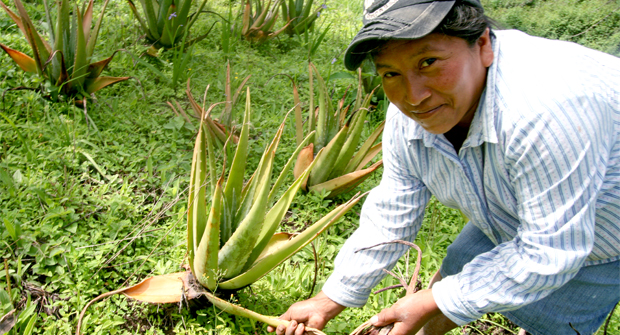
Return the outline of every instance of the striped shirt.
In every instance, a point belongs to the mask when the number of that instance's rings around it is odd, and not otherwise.
[[[493,43],[494,61],[488,70],[486,86],[462,148],[457,153],[445,136],[428,133],[392,105],[388,110],[383,142],[384,173],[380,185],[373,189],[364,203],[359,227],[343,246],[335,261],[335,270],[323,287],[325,294],[342,305],[356,307],[364,305],[372,289],[384,276],[382,269],[393,267],[406,250],[401,244],[392,244],[354,253],[358,249],[394,239],[413,241],[422,223],[425,207],[432,194],[446,206],[459,209],[495,244],[495,248],[474,258],[459,274],[447,277],[433,286],[433,295],[441,311],[454,322],[461,325],[474,320],[489,312],[509,311],[543,298],[575,276],[581,267],[620,260],[620,59],[576,44],[533,37],[519,31],[495,31]]]

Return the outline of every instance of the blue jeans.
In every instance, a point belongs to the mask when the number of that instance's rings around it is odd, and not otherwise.
[[[604,264],[583,267],[574,278],[545,298],[513,311],[501,313],[507,318],[530,333],[536,335],[561,334],[576,334],[569,323],[582,335],[595,333],[602,324],[615,305],[620,299],[620,260]],[[440,272],[443,277],[459,273],[465,264],[469,262],[477,255],[490,250],[496,246],[473,224],[468,223],[456,239],[447,249],[447,255],[442,264]]]

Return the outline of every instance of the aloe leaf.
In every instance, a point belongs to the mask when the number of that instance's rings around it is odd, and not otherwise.
[[[298,145],[296,149],[291,156],[285,165],[282,169],[279,176],[273,186],[269,196],[269,203],[271,203],[273,199],[288,176],[290,171],[294,166],[294,162],[297,163],[297,158],[302,150],[314,139],[315,133],[314,131],[304,138]],[[306,167],[296,175],[294,173],[295,179],[307,168],[307,164]]]
[[[23,53],[19,51],[10,48],[0,43],[0,46],[13,60],[21,69],[27,72],[37,73],[37,65],[34,59]]]
[[[242,200],[240,196],[242,191],[247,159],[249,135],[249,129],[251,109],[250,100],[250,92],[248,87],[246,97],[246,106],[243,123],[237,146],[224,191],[224,200],[230,215],[226,218],[233,220],[227,222],[225,241],[227,241],[233,231],[234,221],[234,215],[241,204]]]
[[[363,109],[358,110],[352,118],[350,130],[340,152],[328,179],[335,178],[341,176],[354,154],[359,142],[366,118],[367,113],[367,109],[363,108]]]
[[[85,78],[85,92],[89,94],[96,92],[103,88],[119,82],[127,80],[132,77],[117,77],[101,76],[94,79]]]
[[[198,247],[207,224],[206,207],[206,186],[207,178],[206,174],[207,160],[207,141],[204,129],[204,123],[201,121],[195,143],[191,168],[188,205],[188,229],[188,246],[189,262],[192,272],[194,272],[194,258],[197,246]]]
[[[157,30],[161,32],[164,31],[165,22],[171,20],[169,20],[170,16],[174,10],[171,13],[170,9],[172,5],[174,7],[173,0],[159,0],[159,5],[157,19]]]
[[[372,134],[367,138],[358,151],[350,161],[344,171],[344,175],[345,174],[355,171],[355,170],[366,156],[367,152],[372,148],[375,141],[379,138],[383,131],[385,124],[384,120],[380,125],[376,127]]]
[[[149,29],[147,25],[144,21],[142,17],[140,15],[135,5],[131,0],[127,0],[131,10],[138,21],[142,29],[142,31],[147,32],[149,32]]]
[[[297,234],[284,232],[280,232],[272,235],[267,244],[264,248],[260,255],[255,259],[254,263],[259,261],[263,258],[272,253],[281,247],[285,243],[292,238]]]
[[[149,30],[148,30],[153,39],[157,40],[161,37],[157,29],[157,18],[153,4],[153,0],[140,0],[143,8],[146,20]]]
[[[313,164],[311,164],[294,182],[267,214],[266,216],[256,244],[252,251],[250,256],[246,262],[243,270],[247,270],[261,254],[269,242],[272,236],[277,229],[284,216],[288,210],[292,202],[303,182],[306,179],[312,168]],[[301,144],[298,149],[302,148]],[[294,153],[292,157],[296,157]]]
[[[312,69],[316,75],[318,84],[319,96],[319,107],[318,118],[316,126],[317,135],[317,139],[315,143],[315,152],[326,146],[331,138],[332,128],[335,127],[334,121],[333,108],[325,82],[318,72],[315,66],[311,63]]]
[[[382,149],[382,143],[380,142],[371,148],[370,148],[362,160],[359,164],[355,169],[354,171],[356,171],[360,170],[374,158]]]
[[[269,0],[269,1],[265,7],[261,11],[260,7],[256,9],[258,10],[256,11],[260,11],[260,14],[255,18],[253,23],[250,28],[250,30],[253,29],[260,29],[265,23],[265,18],[268,12],[271,5],[272,0]]]
[[[160,18],[162,25],[161,29],[157,28],[161,31],[161,37],[159,42],[163,45],[167,47],[171,47],[174,43],[176,31],[173,27],[173,21],[177,19],[173,17],[173,14],[176,15],[176,7],[174,4],[170,4],[167,8],[167,12],[165,12],[164,19]],[[164,5],[167,5],[166,0],[164,0]]]
[[[85,75],[88,69],[88,64],[86,46],[86,41],[84,35],[84,31],[81,29],[77,29],[77,43],[75,49],[75,60],[73,68],[73,72],[71,76],[72,80],[74,80],[73,85],[82,86],[85,80]],[[77,27],[81,28],[83,25],[82,16],[77,5],[76,5],[74,10],[76,11],[77,15]]]
[[[199,245],[196,250],[194,262],[194,273],[197,280],[211,291],[215,291],[217,284],[218,262],[218,257],[220,237],[219,238],[220,228],[220,218],[222,198],[222,177],[215,187],[215,191],[212,198],[212,204],[206,226]]]
[[[20,17],[17,15],[10,9],[0,0],[0,5],[19,28],[22,32],[22,33],[27,39],[29,42],[28,36],[23,23]]]
[[[37,64],[38,74],[43,77],[44,62],[49,58],[50,54],[51,47],[43,40],[37,32],[28,15],[23,5],[20,0],[15,0],[15,4],[18,10],[24,29],[24,34],[30,45],[33,51],[33,58]]]
[[[240,273],[254,246],[258,238],[256,233],[264,222],[272,168],[275,152],[271,151],[268,155],[263,167],[261,169],[258,196],[251,209],[230,238],[221,249],[219,255],[219,267],[223,272],[225,278],[232,278]]]
[[[315,158],[316,164],[312,170],[309,177],[308,184],[311,185],[319,184],[326,181],[331,172],[345,142],[349,128],[349,125],[345,125],[327,145],[325,148],[325,152],[323,156]]]
[[[320,184],[311,186],[309,190],[313,192],[319,192],[330,191],[329,197],[332,198],[336,196],[350,191],[367,179],[372,173],[382,165],[382,160],[367,168],[367,169],[355,171],[347,174],[330,180]]]
[[[309,105],[309,115],[308,119],[309,129],[314,130],[316,129],[316,119],[315,115],[314,96],[314,84],[313,73],[312,69],[313,65],[310,61],[308,66],[309,70],[309,100],[310,98]],[[314,143],[316,147],[317,142],[317,138],[315,136],[315,140]]]
[[[110,57],[97,62],[91,62],[88,67],[88,71],[87,69],[88,74],[87,78],[96,78],[100,76],[102,72],[105,68],[110,62],[118,51],[117,49]]]
[[[298,154],[293,173],[295,178],[296,178],[313,162],[314,158],[314,149],[313,151],[314,144],[310,142],[310,144],[303,148]],[[302,189],[307,190],[306,185],[306,181],[302,185]]]
[[[250,24],[251,22],[251,5],[250,1],[252,0],[247,0],[243,14],[242,25],[242,29],[241,33],[245,36],[248,33],[251,26]]]
[[[102,23],[104,14],[106,9],[109,2],[109,0],[105,0],[105,1],[101,9],[101,12],[99,17],[95,25],[88,38],[87,42],[86,51],[86,55],[89,60],[92,55],[93,55],[94,49],[98,36]]]
[[[278,265],[300,250],[339,219],[355,205],[368,193],[352,198],[352,199],[333,210],[321,219],[308,228],[303,232],[285,243],[281,247],[270,254],[262,258],[258,262],[254,263],[250,269],[238,276],[221,283],[217,286],[222,289],[237,289],[248,285],[259,279]]]
[[[260,172],[268,158],[268,154],[276,151],[283,132],[285,121],[283,121],[273,138],[272,141],[265,151],[253,176],[242,192],[243,193],[241,204],[235,216],[235,222],[239,222],[246,216],[250,209],[250,208],[259,197],[259,193],[256,192],[260,179],[254,178],[254,175],[260,175]]]
[[[82,27],[85,39],[87,42],[90,36],[92,22],[93,14],[93,0],[90,0],[86,9],[83,14],[83,22]]]

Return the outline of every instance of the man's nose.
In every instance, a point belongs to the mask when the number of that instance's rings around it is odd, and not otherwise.
[[[431,91],[426,85],[426,83],[424,79],[414,74],[407,75],[406,90],[406,102],[412,106],[416,107],[423,103],[425,100],[431,96]]]

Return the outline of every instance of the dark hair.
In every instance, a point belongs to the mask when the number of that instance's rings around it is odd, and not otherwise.
[[[487,28],[491,28],[494,23],[491,19],[486,16],[482,8],[476,7],[463,3],[458,3],[448,13],[441,23],[431,33],[441,33],[449,36],[462,38],[471,46],[474,44]]]

